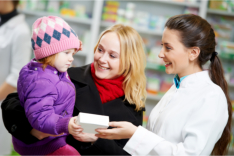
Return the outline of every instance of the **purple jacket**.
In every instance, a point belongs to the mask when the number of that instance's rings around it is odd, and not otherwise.
[[[49,66],[43,71],[41,64],[37,62],[33,59],[25,66],[21,69],[17,89],[19,95],[20,103],[24,108],[26,116],[32,127],[42,132],[56,135],[58,134],[67,133],[63,135],[58,137],[49,137],[42,140],[33,144],[28,145],[15,138],[13,140],[14,147],[18,153],[27,155],[30,154],[43,155],[51,153],[66,144],[66,137],[68,133],[68,125],[69,121],[72,116],[75,102],[75,87],[69,78],[67,72],[61,73],[56,68]]]

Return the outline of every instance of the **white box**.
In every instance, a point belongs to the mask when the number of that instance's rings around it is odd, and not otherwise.
[[[100,115],[85,113],[80,112],[78,116],[77,115],[76,124],[80,125],[83,128],[83,132],[88,133],[96,134],[99,133],[95,131],[95,129],[100,128],[108,128],[109,126],[109,116]]]

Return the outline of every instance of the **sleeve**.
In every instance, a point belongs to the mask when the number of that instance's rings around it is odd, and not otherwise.
[[[24,109],[20,104],[19,98],[17,93],[10,93],[2,103],[1,107],[2,109],[3,122],[5,127],[9,133],[26,144],[31,144],[36,142],[39,141],[38,139],[30,134],[30,132],[33,128],[32,127],[25,116]]]
[[[149,131],[143,127],[139,126],[137,130],[132,137],[127,143],[123,149],[132,155],[210,155],[214,147],[215,143],[219,140],[226,125],[228,120],[228,115],[227,102],[225,97],[221,97],[216,95],[217,96],[209,96],[204,99],[204,103],[201,108],[192,115],[191,116],[183,128],[181,134],[184,141],[177,143],[175,143],[168,141],[154,133]]]
[[[25,65],[30,61],[31,53],[30,34],[30,32],[27,26],[25,25],[21,25],[21,26],[16,28],[16,30],[13,30],[15,34],[11,44],[11,57],[10,72],[6,79],[6,82],[14,87],[18,86],[17,85],[17,82],[21,68]]]
[[[32,126],[34,128],[42,132],[56,135],[65,132],[63,133],[68,133],[68,125],[70,118],[63,118],[63,116],[56,114],[53,106],[58,97],[57,88],[48,80],[44,79],[40,79],[31,84],[28,88],[25,94],[26,95],[25,97],[24,108],[27,119],[28,118],[29,122]]]

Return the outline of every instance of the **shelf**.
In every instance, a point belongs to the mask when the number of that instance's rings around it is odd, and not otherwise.
[[[207,13],[220,15],[229,16],[234,16],[234,12],[230,12],[221,10],[213,9],[207,9]]]
[[[147,100],[149,100],[160,101],[162,97],[162,95],[157,95],[147,94]]]
[[[140,33],[147,34],[151,35],[162,36],[163,32],[164,31],[159,31],[155,30],[145,29],[134,26],[131,26]],[[101,23],[102,28],[103,27],[110,27],[118,23],[109,22],[103,21]]]
[[[164,73],[165,69],[165,66],[164,65],[160,65],[153,63],[147,62],[146,67],[146,69],[150,69],[159,71],[163,71]]]
[[[41,16],[39,17],[52,15],[57,16],[61,16],[65,21],[70,22],[85,24],[91,25],[92,21],[91,19],[87,19],[75,17],[70,17],[64,16],[60,14],[48,12],[43,11],[31,10],[18,10],[19,12],[27,15],[39,16]]]
[[[197,3],[182,2],[178,2],[170,0],[154,0],[154,2],[166,4],[176,5],[180,6],[184,6],[196,8],[199,8],[200,5]]]

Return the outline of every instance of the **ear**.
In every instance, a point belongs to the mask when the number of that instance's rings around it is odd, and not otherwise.
[[[194,47],[190,49],[189,52],[189,60],[192,61],[196,60],[198,57],[200,53],[200,48],[198,47]]]

